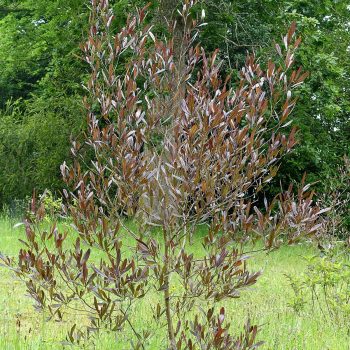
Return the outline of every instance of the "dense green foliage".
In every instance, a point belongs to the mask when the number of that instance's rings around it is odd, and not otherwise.
[[[24,198],[32,193],[34,187],[40,192],[49,187],[55,192],[61,188],[59,166],[64,159],[69,159],[70,136],[78,137],[84,122],[81,111],[81,100],[85,93],[82,87],[88,72],[82,60],[79,45],[86,37],[89,9],[87,0],[1,0],[0,5],[0,109],[0,202],[9,204],[16,198]],[[300,99],[295,114],[295,122],[300,128],[300,146],[283,162],[275,186],[279,186],[280,181],[287,183],[300,178],[305,170],[313,181],[332,174],[342,155],[350,153],[349,80],[350,65],[348,48],[350,36],[348,25],[350,13],[345,0],[332,1],[278,0],[240,1],[226,0],[204,0],[198,11],[205,10],[207,25],[203,27],[201,39],[205,47],[210,50],[219,47],[227,69],[235,73],[244,60],[247,51],[254,51],[265,58],[273,55],[273,44],[286,29],[291,21],[295,20],[303,40],[302,48],[298,54],[298,61],[311,75],[300,91]],[[114,0],[113,4],[118,21],[122,25],[130,8],[147,2],[142,0],[136,1]]]
[[[87,70],[81,59],[80,43],[84,40],[88,23],[88,11],[87,2],[82,0],[61,0],[52,2],[28,0],[24,1],[4,1],[0,3],[1,14],[0,25],[2,35],[0,39],[1,54],[0,83],[2,113],[0,117],[0,157],[1,161],[0,174],[0,202],[12,205],[14,199],[22,199],[31,194],[34,188],[40,193],[47,188],[57,191],[62,187],[59,165],[65,160],[69,159],[70,137],[78,136],[84,121],[81,110],[81,102],[84,91],[82,86]],[[116,4],[122,14],[126,13],[127,1]],[[124,14],[119,19],[123,22]]]
[[[79,45],[87,18],[87,13],[82,11],[83,7],[79,0],[49,2],[43,1],[10,1],[1,5],[3,17],[0,21],[2,35],[0,40],[1,54],[1,66],[0,83],[2,114],[0,122],[1,142],[0,155],[2,164],[0,170],[0,190],[2,202],[10,202],[15,198],[24,198],[35,188],[41,191],[47,187],[58,189],[61,185],[60,180],[59,165],[69,154],[70,133],[76,134],[82,121],[80,115],[80,102],[83,92],[81,85],[84,72],[83,63],[77,58],[80,54]]]

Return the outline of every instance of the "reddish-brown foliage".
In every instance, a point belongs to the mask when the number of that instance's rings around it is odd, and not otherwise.
[[[189,13],[194,2],[186,0],[180,13],[185,27],[182,48],[176,48],[178,55],[174,58],[173,39],[155,38],[151,27],[145,25],[146,8],[129,18],[125,27],[118,34],[113,33],[113,15],[106,0],[93,0],[88,41],[83,47],[85,59],[91,69],[91,77],[87,85],[88,95],[85,100],[88,129],[83,143],[74,142],[71,150],[76,160],[71,168],[63,163],[61,170],[67,184],[65,213],[73,220],[76,239],[74,244],[54,224],[49,231],[42,230],[39,223],[45,213],[40,203],[33,203],[33,215],[26,220],[27,241],[19,254],[17,273],[26,281],[28,290],[39,306],[48,308],[53,317],[61,318],[66,308],[79,303],[81,312],[89,315],[91,322],[88,333],[105,328],[119,333],[128,326],[135,333],[134,349],[144,348],[151,331],[146,324],[143,330],[133,327],[129,309],[151,291],[161,295],[162,299],[154,308],[154,318],[167,327],[168,349],[253,349],[256,345],[257,327],[248,324],[241,336],[233,337],[225,320],[225,309],[218,307],[225,299],[240,297],[240,290],[255,283],[259,274],[248,272],[244,243],[262,239],[267,248],[274,248],[287,239],[290,244],[319,230],[318,218],[321,210],[312,203],[312,195],[304,184],[295,199],[291,188],[260,209],[254,205],[255,195],[275,176],[280,158],[295,146],[295,128],[289,131],[290,117],[296,102],[292,92],[306,76],[301,69],[293,70],[294,52],[300,43],[293,24],[283,41],[283,47],[275,46],[281,58],[277,63],[269,61],[264,69],[254,56],[249,56],[237,77],[223,77],[217,52],[208,55],[201,46],[195,43],[199,26]],[[202,237],[196,237],[196,230],[199,224],[207,225],[207,232],[202,240],[203,250],[201,257],[190,253],[191,246]],[[68,341],[78,341],[84,334],[74,326],[68,336]],[[131,247],[123,248],[122,242],[133,242]],[[203,316],[197,307],[208,307]],[[91,257],[96,251],[100,251],[98,260]],[[119,63],[124,64],[123,74],[119,73]],[[132,218],[133,225],[127,224],[127,216]],[[178,285],[176,293],[171,289]]]

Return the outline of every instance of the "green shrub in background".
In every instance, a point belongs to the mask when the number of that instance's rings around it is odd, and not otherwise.
[[[0,137],[1,141],[0,146],[0,200],[2,204],[6,203],[11,207],[16,199],[23,199],[30,195],[34,188],[39,193],[44,191],[47,188],[51,188],[53,192],[59,190],[61,186],[59,165],[68,157],[70,148],[69,143],[70,136],[77,127],[76,121],[66,118],[62,115],[48,111],[24,115],[21,111],[17,103],[8,106],[6,113],[0,117]]]
[[[307,309],[311,306],[314,312],[320,310],[324,317],[334,321],[337,325],[347,327],[349,326],[350,308],[350,272],[349,247],[338,247],[340,245],[331,247],[322,253],[323,256],[314,256],[306,258],[308,263],[306,271],[302,274],[286,276],[289,280],[293,295],[289,303],[290,307],[299,314],[305,312],[311,312]]]

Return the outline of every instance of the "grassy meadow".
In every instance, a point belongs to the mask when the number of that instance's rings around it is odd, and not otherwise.
[[[256,285],[248,292],[244,291],[241,298],[226,302],[226,314],[232,326],[238,330],[249,314],[252,322],[261,326],[258,340],[265,340],[264,344],[261,349],[342,350],[350,349],[350,338],[347,327],[336,325],[329,317],[325,317],[319,308],[313,306],[311,301],[299,315],[289,306],[293,293],[286,275],[299,273],[305,270],[307,264],[305,257],[320,254],[313,246],[306,244],[296,246],[284,247],[270,254],[260,253],[251,258],[251,270],[263,270],[263,274]],[[65,333],[69,324],[73,321],[82,323],[82,315],[72,313],[67,320],[62,322],[46,321],[45,315],[36,312],[32,306],[32,300],[26,296],[25,289],[22,282],[17,280],[8,269],[0,267],[1,274],[0,285],[0,308],[1,312],[0,327],[0,349],[59,349],[64,347],[60,341],[65,339]],[[0,219],[0,252],[15,257],[22,244],[18,240],[23,234],[23,226],[13,227],[15,222],[7,219]],[[103,335],[91,348],[100,349],[111,349],[126,350],[131,348],[121,337],[116,339],[114,335]],[[137,309],[133,310],[134,319],[140,326],[154,322],[147,309],[156,295],[149,294],[144,300],[142,306]],[[164,349],[165,339],[161,330],[151,343],[147,344],[146,348],[151,350]]]

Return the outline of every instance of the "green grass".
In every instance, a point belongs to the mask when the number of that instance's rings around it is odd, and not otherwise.
[[[306,262],[303,257],[318,253],[309,245],[304,244],[290,247],[283,247],[279,250],[268,255],[260,253],[251,259],[251,269],[263,270],[263,274],[256,285],[243,293],[241,298],[225,303],[227,317],[234,328],[240,330],[243,321],[249,315],[252,320],[261,326],[258,340],[264,340],[265,344],[262,349],[344,350],[350,349],[350,339],[347,328],[335,325],[330,319],[325,319],[318,308],[313,310],[311,302],[299,316],[288,305],[293,293],[285,275],[299,273],[305,270]],[[25,289],[22,282],[16,280],[8,269],[0,267],[0,308],[1,312],[0,327],[0,349],[57,349],[62,348],[60,341],[64,339],[66,330],[70,323],[60,322],[46,322],[44,316],[33,309],[31,300],[25,294]],[[13,222],[3,219],[0,223],[0,251],[15,257],[22,244],[17,240],[23,236],[23,227],[13,228]],[[156,299],[156,295],[150,293],[140,307],[134,311],[134,317],[140,327],[152,323],[148,307]],[[114,335],[105,335],[96,344],[95,349],[112,349],[125,350],[130,348],[121,338],[115,339]],[[159,333],[152,342],[145,348],[157,350],[166,348],[163,333]],[[81,322],[81,316],[72,314],[69,321]]]

